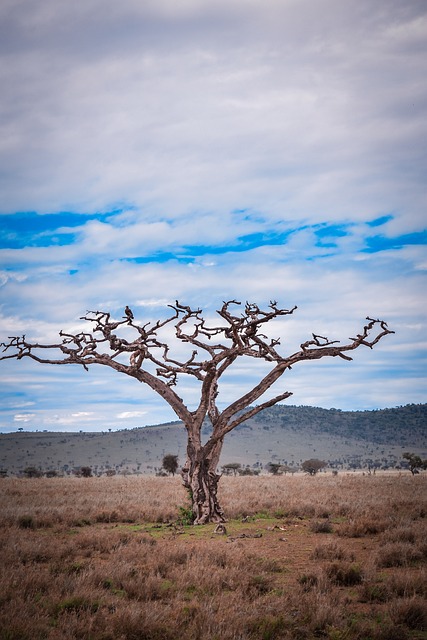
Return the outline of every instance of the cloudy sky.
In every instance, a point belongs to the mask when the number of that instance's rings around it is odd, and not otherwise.
[[[384,318],[395,331],[373,350],[356,351],[354,361],[305,363],[282,380],[280,389],[294,392],[290,403],[359,410],[426,402],[426,250],[427,8],[425,0],[136,0],[88,0],[78,3],[53,0],[3,0],[0,10],[0,191],[0,338],[25,333],[29,339],[53,341],[59,330],[79,330],[86,309],[106,309],[119,319],[127,303],[142,322],[161,317],[174,299],[203,308],[209,317],[225,300],[234,298],[266,304],[273,298],[283,307],[299,306],[297,312],[271,329],[282,338],[282,352],[292,352],[314,332],[343,341],[360,330],[367,315]],[[134,427],[176,419],[171,410],[135,381],[101,368],[55,367],[22,360],[0,362],[0,430],[96,430]],[[225,384],[220,401],[229,402],[256,380],[258,368],[241,365]],[[182,393],[192,407],[197,393],[184,382]]]

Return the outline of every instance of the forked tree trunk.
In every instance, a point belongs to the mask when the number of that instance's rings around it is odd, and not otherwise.
[[[211,522],[221,523],[225,521],[224,513],[218,501],[217,493],[218,485],[221,475],[217,473],[217,466],[222,446],[222,441],[218,442],[212,447],[208,443],[204,446],[194,447],[193,442],[189,441],[187,448],[187,461],[182,470],[182,474],[184,486],[188,489],[191,497],[194,522],[195,525],[205,524]]]
[[[191,492],[192,504],[194,519],[194,524],[198,525],[210,522],[224,522],[225,520],[223,511],[218,502],[217,493],[218,484],[220,477],[217,473],[209,468],[208,461],[204,460],[194,465],[193,472],[189,476],[187,486]]]

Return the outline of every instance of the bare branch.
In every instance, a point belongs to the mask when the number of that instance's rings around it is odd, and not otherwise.
[[[250,408],[249,410],[240,414],[221,431],[221,437],[222,437],[243,422],[249,419],[263,410],[272,406],[288,398],[293,395],[292,392],[284,392],[277,395],[269,400],[265,402]]]
[[[385,335],[392,333],[385,321],[367,317],[367,323],[359,334],[341,346],[338,341],[313,333],[311,338],[300,345],[301,350],[287,357],[279,353],[280,339],[270,339],[259,331],[261,327],[276,318],[293,314],[297,307],[282,309],[272,300],[267,310],[263,310],[256,304],[247,302],[239,315],[234,309],[242,306],[236,299],[224,302],[217,313],[225,324],[210,326],[199,309],[193,309],[176,301],[174,305],[169,305],[174,312],[163,320],[142,325],[136,323],[133,312],[127,306],[122,320],[113,320],[109,311],[88,311],[80,318],[92,325],[91,330],[75,333],[60,331],[61,342],[46,345],[28,342],[26,337],[9,337],[9,342],[1,343],[2,351],[1,360],[28,357],[38,362],[52,364],[79,364],[87,370],[89,365],[101,364],[136,378],[145,383],[165,397],[170,404],[182,414],[182,400],[175,394],[164,390],[177,384],[179,375],[191,375],[201,383],[201,393],[199,405],[193,415],[199,425],[207,413],[217,426],[218,433],[224,434],[241,422],[236,416],[259,399],[272,384],[297,362],[328,357],[339,357],[347,361],[352,359],[348,353],[363,345],[372,349]],[[231,404],[221,414],[217,408],[218,384],[222,375],[241,356],[264,360],[272,364],[272,369],[246,394]],[[175,335],[179,342],[194,346],[191,352],[185,359],[171,356],[171,345],[159,338],[160,331],[169,323],[174,323]],[[267,404],[256,405],[262,407],[270,406],[289,396],[286,391]],[[61,356],[48,358],[42,354],[50,350],[59,352]],[[150,364],[155,368],[155,376],[145,366]],[[119,335],[119,331],[126,327],[126,335]],[[99,347],[107,348],[107,352],[101,352]],[[247,414],[254,415],[253,407]],[[220,339],[213,343],[214,336]],[[127,356],[128,364],[123,361]]]

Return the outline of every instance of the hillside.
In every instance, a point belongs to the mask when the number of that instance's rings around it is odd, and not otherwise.
[[[236,462],[256,468],[263,468],[269,461],[298,466],[300,462],[309,458],[319,458],[338,468],[365,468],[372,465],[396,467],[401,461],[403,452],[408,450],[427,458],[427,403],[374,411],[346,412],[334,409],[328,410],[314,407],[277,405],[266,410],[239,426],[226,437],[221,463]],[[22,432],[10,434],[0,434],[0,468],[17,475],[29,466],[35,466],[44,471],[55,470],[68,474],[75,466],[90,466],[97,474],[113,468],[118,472],[141,473],[154,473],[160,468],[163,456],[168,453],[177,454],[182,464],[185,457],[185,429],[180,421],[165,424],[114,432],[92,433]],[[205,436],[210,432],[207,423],[203,430]]]

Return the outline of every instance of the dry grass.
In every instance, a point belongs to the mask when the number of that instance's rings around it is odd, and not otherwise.
[[[0,502],[0,640],[166,640],[180,638],[184,640],[307,640],[321,637],[333,640],[419,640],[426,637],[427,549],[425,541],[425,516],[427,512],[427,477],[350,476],[223,478],[220,498],[229,518],[226,536],[215,535],[213,526],[191,528],[174,524],[187,498],[178,478],[122,477],[102,478],[2,479]]]

